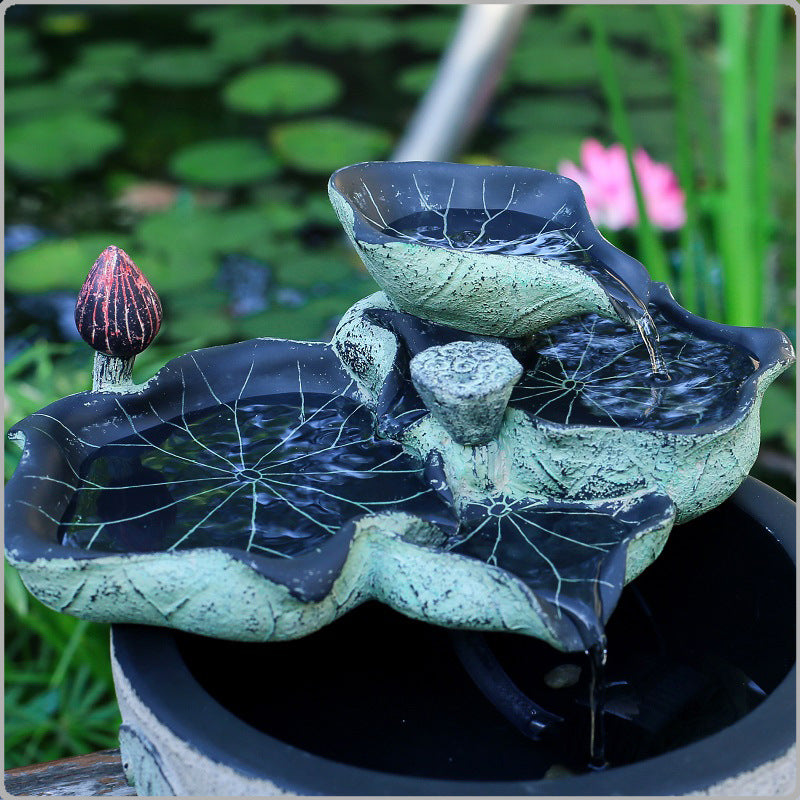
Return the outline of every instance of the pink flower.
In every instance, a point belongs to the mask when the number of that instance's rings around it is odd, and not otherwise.
[[[633,184],[624,148],[617,143],[605,149],[597,140],[586,139],[581,146],[582,168],[568,161],[561,161],[558,172],[578,183],[583,191],[589,212],[595,224],[615,230],[636,225],[638,221],[638,212]],[[641,147],[633,155],[634,167],[641,187],[648,216],[655,226],[664,230],[676,230],[683,226],[686,220],[685,194],[678,184],[675,174],[667,165],[654,162]]]

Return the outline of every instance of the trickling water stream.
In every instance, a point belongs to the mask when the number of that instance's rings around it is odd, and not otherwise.
[[[507,209],[470,209],[452,208],[445,211],[432,209],[413,213],[394,221],[381,231],[387,235],[420,242],[431,246],[475,252],[522,256],[536,256],[578,266],[598,281],[621,318],[639,334],[648,352],[653,375],[664,381],[669,381],[669,374],[660,350],[658,330],[645,305],[624,282],[593,257],[590,248],[579,243],[570,228],[560,227],[552,220]]]

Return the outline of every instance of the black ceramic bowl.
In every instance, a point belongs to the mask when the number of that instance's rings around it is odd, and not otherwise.
[[[610,768],[576,775],[552,768],[555,763],[579,771],[584,736],[588,736],[587,669],[580,655],[560,653],[535,640],[508,634],[488,634],[486,640],[509,675],[531,698],[568,720],[553,741],[535,742],[522,736],[478,691],[456,658],[450,632],[405,618],[377,604],[364,605],[328,627],[298,641],[260,644],[225,642],[164,629],[119,624],[113,628],[113,648],[123,719],[123,757],[141,790],[193,793],[192,774],[206,786],[205,793],[262,793],[270,787],[297,794],[408,795],[648,795],[681,794],[709,787],[784,755],[795,739],[795,503],[750,477],[734,496],[715,510],[674,530],[662,556],[627,588],[608,626],[609,653],[606,725]],[[543,685],[542,676],[564,661],[583,668],[577,685],[556,691]],[[194,766],[167,751],[164,734],[200,764]],[[153,727],[142,726],[141,707],[147,707]],[[140,716],[131,717],[131,691]]]

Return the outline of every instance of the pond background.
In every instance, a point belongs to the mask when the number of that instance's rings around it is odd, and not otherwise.
[[[5,13],[5,125],[6,427],[55,399],[90,387],[92,354],[73,328],[74,301],[93,261],[108,243],[126,248],[162,297],[165,322],[157,341],[137,359],[134,378],[143,382],[170,358],[196,348],[260,336],[326,340],[346,307],[377,288],[347,244],[327,199],[326,178],[335,168],[359,161],[389,158],[456,28],[463,7],[414,5],[350,6],[16,6]],[[688,6],[532,6],[486,117],[457,160],[481,164],[514,164],[555,170],[562,159],[578,161],[580,144],[589,137],[607,144],[626,139],[676,170],[687,196],[688,222],[680,232],[662,233],[642,224],[636,229],[602,232],[669,282],[679,302],[708,318],[782,328],[795,343],[795,16],[789,7]],[[117,713],[108,663],[107,628],[53,613],[28,596],[15,572],[6,564],[6,768],[116,746]],[[793,368],[766,395],[762,417],[762,452],[753,474],[794,497],[795,410]],[[760,288],[756,311],[736,286],[746,277]],[[16,444],[5,444],[6,480],[20,458]]]

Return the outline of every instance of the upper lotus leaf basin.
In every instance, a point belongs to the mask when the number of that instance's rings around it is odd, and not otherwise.
[[[570,181],[535,170],[430,164],[365,164],[340,170],[331,177],[331,198],[352,239],[384,290],[360,301],[344,315],[330,344],[261,339],[191,352],[166,364],[147,384],[67,396],[23,420],[9,433],[23,445],[22,460],[6,489],[6,554],[32,592],[48,606],[91,620],[162,625],[224,638],[255,641],[294,638],[316,630],[368,598],[376,598],[413,617],[452,627],[513,631],[540,638],[563,650],[582,650],[597,641],[623,587],[658,556],[673,524],[693,518],[726,499],[743,480],[757,455],[760,399],[770,382],[794,360],[789,340],[778,331],[724,326],[696,317],[678,306],[664,285],[651,283],[643,266],[606,243],[589,222],[579,190]],[[522,368],[495,438],[480,447],[457,442],[420,399],[408,365],[419,352],[454,341],[489,341],[507,347]],[[636,326],[642,318],[657,326],[667,382],[653,381],[652,358]],[[527,236],[524,215],[536,218],[539,227]],[[579,255],[559,251],[565,240]]]
[[[559,320],[582,312],[597,311],[606,316],[631,316],[647,303],[650,278],[642,264],[605,241],[591,221],[579,186],[570,179],[541,170],[517,167],[490,167],[432,162],[365,163],[342,168],[329,178],[329,196],[342,225],[377,283],[398,308],[423,318],[478,334],[515,337],[527,335]]]

